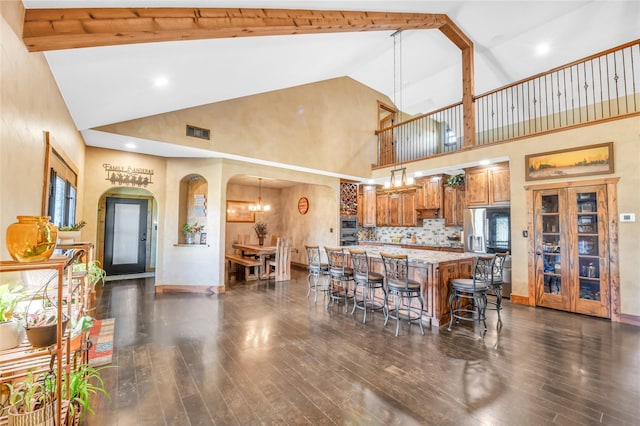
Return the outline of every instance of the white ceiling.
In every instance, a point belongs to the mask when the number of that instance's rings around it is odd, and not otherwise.
[[[52,51],[45,55],[74,121],[89,145],[123,149],[124,139],[85,130],[102,125],[348,75],[394,99],[393,42],[389,32],[363,32],[359,33],[258,37],[157,43]],[[154,1],[52,0],[22,0],[27,8],[96,7],[207,7],[317,9],[446,13],[475,44],[475,93],[479,94],[640,37],[640,1],[632,1],[325,1],[220,1],[158,0]],[[437,30],[404,31],[402,38],[402,109],[411,114],[424,113],[462,100],[460,50]],[[166,143],[162,151],[151,151],[157,144],[138,141],[138,151],[150,154],[172,156],[215,156],[210,151],[186,150]],[[551,50],[545,55],[536,55],[536,46],[547,42]],[[167,77],[169,84],[161,88],[155,87],[153,81],[160,76]]]

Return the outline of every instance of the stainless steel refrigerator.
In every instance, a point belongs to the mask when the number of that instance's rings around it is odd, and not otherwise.
[[[510,208],[474,208],[465,210],[464,223],[464,243],[466,251],[481,253],[493,253],[510,251]]]
[[[474,208],[472,209],[465,209],[464,216],[464,245],[465,251],[479,253],[501,253],[510,251],[510,208]],[[503,297],[510,297],[511,289],[511,256],[508,256],[503,271],[503,280],[502,293]]]
[[[472,209],[465,209],[464,214],[464,226],[463,230],[464,240],[464,248],[466,252],[487,253],[488,228],[488,224],[486,212],[487,208],[474,208]]]

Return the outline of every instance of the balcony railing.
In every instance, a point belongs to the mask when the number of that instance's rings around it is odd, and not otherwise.
[[[482,145],[506,141],[538,134],[640,113],[640,39],[626,44],[475,97],[475,145]],[[464,149],[462,103],[458,103],[378,131],[378,166],[382,167],[398,163],[428,158],[432,156]]]

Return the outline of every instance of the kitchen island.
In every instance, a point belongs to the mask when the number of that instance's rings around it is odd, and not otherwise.
[[[357,248],[366,251],[371,261],[371,269],[377,272],[384,273],[380,253],[404,254],[408,256],[410,269],[409,274],[410,278],[420,282],[422,294],[425,304],[423,318],[425,322],[431,321],[432,325],[437,326],[448,324],[450,317],[449,307],[450,281],[455,278],[471,276],[476,254],[467,252],[457,253],[419,249],[408,249],[397,246],[366,245],[361,244]],[[355,248],[352,246],[345,246],[344,249]]]

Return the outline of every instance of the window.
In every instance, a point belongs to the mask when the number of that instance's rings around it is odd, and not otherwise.
[[[49,208],[48,215],[51,216],[51,222],[58,226],[68,226],[75,223],[76,197],[76,188],[68,181],[57,175],[55,170],[51,168],[51,173],[49,197]]]
[[[76,220],[77,175],[53,148],[49,153],[48,163],[49,167],[48,174],[48,187],[46,203],[47,203],[46,214],[51,217],[51,222],[58,226],[68,226],[74,224]]]

